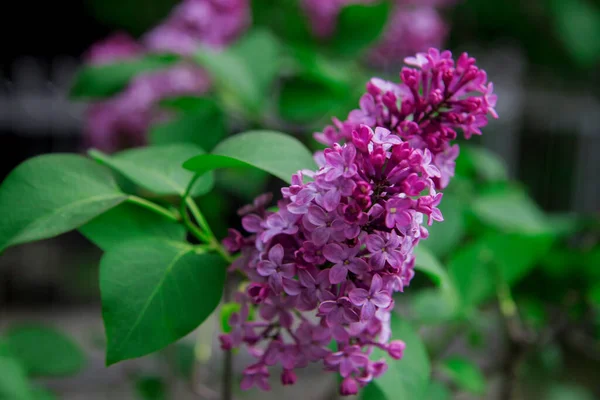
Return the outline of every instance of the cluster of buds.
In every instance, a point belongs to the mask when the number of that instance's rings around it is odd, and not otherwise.
[[[171,116],[157,106],[160,100],[170,97],[189,95],[200,96],[210,89],[211,83],[205,71],[192,62],[186,61],[186,57],[191,55],[202,45],[214,48],[223,48],[239,37],[249,27],[250,13],[248,0],[185,0],[176,6],[167,18],[159,25],[143,36],[140,42],[123,33],[118,33],[92,46],[86,54],[86,62],[97,65],[132,59],[151,53],[170,53],[182,56],[181,61],[170,67],[158,71],[140,74],[133,79],[124,91],[109,99],[91,104],[87,111],[86,120],[86,133],[87,145],[111,152],[124,148],[145,145],[148,128],[153,124],[167,119]]]
[[[478,131],[487,112],[494,114],[491,86],[485,86],[485,74],[474,66],[474,60],[463,54],[454,66],[450,53],[431,50],[406,61],[416,67],[402,70],[403,84],[373,80],[369,82],[359,110],[352,111],[347,121],[338,123],[317,136],[331,146],[317,156],[319,171],[300,171],[293,176],[291,185],[282,189],[283,198],[277,203],[277,212],[266,209],[271,197],[265,194],[240,211],[246,236],[233,228],[223,244],[229,252],[239,254],[230,269],[243,273],[250,280],[244,290],[235,295],[241,310],[230,317],[231,332],[220,336],[222,347],[227,350],[246,344],[257,361],[245,369],[241,388],[247,389],[255,385],[263,389],[269,389],[270,366],[281,365],[281,383],[290,385],[296,381],[295,369],[305,367],[310,362],[323,362],[325,368],[342,376],[340,394],[353,395],[363,386],[387,371],[386,361],[369,359],[374,347],[383,350],[393,359],[401,359],[405,345],[402,341],[391,341],[390,320],[394,305],[393,294],[405,290],[414,275],[414,247],[429,235],[424,223],[443,220],[439,205],[443,194],[437,191],[449,180],[448,164],[441,171],[436,160],[447,152],[456,129],[462,128],[467,136]],[[485,88],[482,96],[472,96],[471,91]]]
[[[367,83],[367,93],[363,95],[360,101],[360,108],[351,112],[346,121],[334,120],[334,124],[325,128],[323,132],[314,135],[317,140],[329,146],[350,140],[353,134],[362,123],[371,127],[384,127],[417,149],[428,149],[434,164],[440,172],[440,176],[432,178],[437,189],[445,188],[454,174],[455,162],[459,152],[458,144],[451,145],[451,141],[457,138],[457,132],[462,131],[465,138],[481,134],[481,130],[488,122],[488,114],[497,119],[498,116],[494,109],[497,97],[493,92],[493,84],[487,81],[487,74],[475,65],[475,59],[463,52],[455,63],[449,51],[440,52],[432,48],[426,53],[419,53],[414,57],[407,58],[406,62],[409,66],[402,69],[399,83],[373,78]]]

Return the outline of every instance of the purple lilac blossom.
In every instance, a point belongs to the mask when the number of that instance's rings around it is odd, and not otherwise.
[[[159,71],[141,74],[133,79],[124,91],[111,98],[89,104],[86,114],[85,138],[86,146],[94,147],[107,152],[114,152],[125,148],[141,146],[146,144],[147,131],[154,123],[167,120],[169,116],[165,111],[156,107],[159,101],[166,98],[187,95],[201,96],[210,89],[210,81],[207,74],[193,63],[184,60],[173,66]],[[98,65],[135,58],[146,53],[174,53],[186,56],[192,53],[202,45],[221,48],[231,43],[249,26],[250,12],[248,0],[185,0],[176,7],[163,23],[145,35],[140,44],[124,33],[118,33],[101,42],[94,44],[84,56],[89,64]]]
[[[183,0],[160,25],[146,34],[143,39],[144,44],[152,52],[170,52],[183,55],[190,55],[202,45],[214,48],[221,48],[231,43],[243,32],[247,29],[250,23],[250,8],[248,0]]]
[[[404,341],[391,339],[390,319],[394,305],[393,294],[405,290],[414,275],[414,247],[429,235],[423,223],[426,215],[430,224],[444,219],[438,207],[443,195],[438,190],[443,179],[449,179],[451,175],[438,169],[436,155],[454,152],[449,142],[457,137],[454,129],[461,127],[467,136],[482,127],[480,117],[493,112],[494,102],[485,75],[465,53],[454,63],[449,52],[430,51],[407,60],[414,68],[405,68],[402,73],[405,83],[399,84],[372,79],[359,111],[352,113],[348,121],[338,121],[318,137],[330,146],[316,157],[320,166],[317,171],[299,171],[292,178],[292,184],[282,189],[277,211],[267,211],[268,196],[261,196],[241,214],[246,235],[233,229],[223,243],[229,252],[238,254],[229,270],[243,273],[251,282],[235,296],[241,310],[230,317],[231,332],[220,336],[222,349],[229,350],[245,344],[255,360],[243,373],[242,390],[255,386],[267,390],[271,367],[282,366],[281,383],[287,385],[297,381],[296,369],[306,367],[309,362],[322,362],[325,370],[341,375],[340,394],[351,395],[387,371],[385,359],[370,359],[374,348],[386,351],[393,360],[402,358],[405,348]],[[328,347],[332,339],[336,342],[335,351]]]
[[[394,9],[381,38],[369,53],[369,62],[375,65],[383,67],[390,65],[397,65],[402,62],[403,58],[411,54],[422,51],[432,47],[438,48],[442,46],[446,39],[449,30],[446,23],[436,9],[430,6],[423,5],[416,7],[407,7],[399,6]]]
[[[92,64],[99,65],[110,63],[117,61],[131,59],[139,55],[143,52],[143,47],[131,37],[127,34],[122,32],[118,32],[96,43],[89,48],[84,55],[85,61]]]
[[[493,92],[493,84],[487,81],[487,74],[475,65],[475,59],[464,53],[454,62],[450,52],[431,49],[426,53],[419,53],[414,57],[405,58],[409,66],[402,69],[399,83],[373,78],[366,85],[367,90],[360,102],[360,108],[350,112],[346,121],[333,120],[334,124],[315,134],[315,138],[320,142],[330,146],[352,140],[359,146],[364,147],[364,143],[369,137],[362,125],[369,123],[371,129],[386,129],[400,138],[410,147],[420,149],[421,153],[413,155],[410,163],[417,163],[431,179],[438,190],[445,188],[454,174],[455,161],[459,153],[458,145],[450,145],[457,136],[457,131],[461,131],[466,139],[481,134],[481,128],[488,124],[488,115],[498,118],[495,108],[497,97]],[[408,178],[411,183],[407,188],[425,188],[425,182],[415,174]],[[392,158],[402,155],[410,149],[396,145]],[[390,177],[395,180],[406,175],[405,171],[397,170]]]

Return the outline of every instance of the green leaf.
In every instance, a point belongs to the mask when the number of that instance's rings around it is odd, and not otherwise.
[[[474,200],[472,207],[473,213],[485,223],[504,232],[511,233],[520,233],[535,234],[549,232],[550,228],[547,224],[542,210],[527,196],[523,193],[514,190],[510,190],[506,192],[495,192],[482,195]]]
[[[402,360],[392,360],[387,353],[379,349],[375,349],[371,358],[376,359],[385,358],[389,366],[387,372],[375,380],[369,385],[376,385],[384,395],[386,400],[407,399],[422,399],[429,385],[431,369],[430,362],[424,345],[417,332],[415,332],[408,322],[402,319],[397,314],[392,314],[391,327],[393,339],[398,339],[404,341],[406,346]],[[375,398],[365,399],[363,400],[375,400]],[[378,400],[383,400],[381,397],[377,397]]]
[[[225,103],[231,104],[239,111],[244,111],[250,114],[257,114],[263,102],[263,94],[249,67],[245,61],[241,56],[230,50],[222,50],[218,51],[210,48],[204,48],[194,54],[193,59],[201,66],[206,69],[223,99]]]
[[[122,360],[139,357],[158,350],[190,333],[210,315],[219,303],[225,278],[225,263],[219,256],[211,254],[199,254],[188,244],[156,239],[145,239],[125,242],[109,250],[101,260],[100,271],[100,281],[103,315],[108,344],[107,349],[107,366]]]
[[[339,92],[333,89],[332,87],[308,77],[304,77],[300,76],[286,81],[283,84],[279,98],[279,113],[285,119],[290,121],[301,122],[313,121],[321,118],[345,101],[347,97],[347,88],[346,92]]]
[[[456,296],[452,297],[438,288],[426,288],[414,293],[411,297],[411,310],[416,320],[421,324],[437,324],[446,322],[456,317],[458,309],[458,299]]]
[[[512,234],[488,233],[476,241],[462,248],[451,256],[448,266],[448,271],[460,296],[463,307],[472,306],[486,300],[496,292],[495,284],[498,274],[502,274],[503,279],[510,284],[514,283],[527,274],[536,263],[549,249],[553,242],[553,238],[546,235],[531,236]]]
[[[52,237],[74,229],[113,207],[126,200],[127,196],[120,191],[108,170],[81,156],[62,154],[49,154],[40,156],[27,160],[15,168],[0,186],[0,252],[9,246]]]
[[[442,370],[445,375],[461,389],[477,395],[485,395],[487,386],[485,378],[478,366],[469,360],[462,358],[454,357],[444,361],[442,365]]]
[[[600,56],[600,9],[597,4],[584,0],[571,0],[567,1],[559,0],[551,0],[550,3],[551,16],[553,17],[559,37],[564,43],[565,48],[579,65],[583,67],[592,67],[598,60]]]
[[[17,360],[4,356],[0,356],[0,400],[35,400],[34,394],[31,388],[24,368]]]
[[[349,90],[349,87],[352,83],[354,76],[353,71],[357,66],[354,61],[342,60],[324,55],[323,53],[315,51],[312,47],[298,45],[296,46],[290,46],[288,50],[291,54],[301,77],[303,76],[318,82],[326,84],[332,89],[340,91]]]
[[[475,175],[480,177],[486,181],[504,181],[508,180],[508,174],[507,167],[503,159],[491,151],[483,147],[475,146],[466,146],[461,148],[461,154],[462,162],[466,164],[466,166],[472,170]]]
[[[99,162],[112,168],[142,187],[159,195],[176,195],[183,196],[194,174],[181,167],[182,162],[192,157],[205,152],[194,144],[179,144],[130,149],[111,156],[95,150],[90,150],[90,156]],[[191,193],[192,196],[198,196],[208,192],[213,186],[213,176],[209,173],[197,180]]]
[[[252,20],[256,26],[267,26],[272,29],[280,37],[284,38],[289,42],[301,42],[303,43],[312,42],[312,37],[307,19],[302,9],[298,0],[252,0]]]
[[[162,379],[158,377],[152,377],[148,376],[146,377],[142,377],[137,379],[135,385],[137,394],[141,400],[166,400],[167,396],[166,390],[166,386]]]
[[[24,326],[12,327],[6,334],[11,351],[22,364],[30,375],[39,376],[62,376],[75,374],[84,367],[86,362],[84,354],[72,339],[55,329],[41,326]]]
[[[193,59],[207,70],[224,102],[242,113],[253,115],[259,114],[268,96],[270,88],[280,69],[280,47],[275,37],[265,30],[259,29],[250,32],[228,49],[218,51],[207,47],[200,50],[194,54]]]
[[[220,317],[221,321],[221,328],[224,333],[228,333],[231,332],[231,327],[229,324],[229,320],[232,314],[240,311],[240,303],[227,303],[222,306],[221,311]]]
[[[281,54],[280,44],[275,36],[265,29],[256,29],[246,34],[243,39],[234,44],[231,48],[231,51],[238,55],[244,61],[258,88],[262,96],[266,96],[279,72],[281,61],[280,52]]]
[[[387,1],[381,1],[377,3],[365,5],[361,4],[352,4],[348,5],[341,10],[338,18],[336,32],[332,40],[331,44],[334,50],[344,55],[354,55],[367,47],[378,39],[382,33],[387,22],[391,9],[391,4]]]
[[[452,396],[450,390],[446,386],[439,382],[432,381],[426,393],[425,400],[449,400]]]
[[[219,168],[238,167],[254,167],[265,171],[289,183],[291,182],[291,176],[301,169],[316,169],[316,165],[309,150],[298,140],[282,133],[270,131],[250,131],[227,138],[213,150],[212,154],[200,155],[190,159],[184,163],[184,168],[197,173],[202,173]]]
[[[77,74],[70,92],[71,97],[86,97],[93,98],[110,96],[124,89],[131,79],[140,73],[154,71],[166,68],[177,61],[179,57],[172,55],[147,55],[142,58],[135,59],[102,65],[89,65],[82,68]]]
[[[179,342],[174,345],[174,358],[172,361],[173,365],[172,366],[173,370],[183,378],[189,379],[193,373],[194,365],[195,361],[196,363],[195,350],[193,344]]]
[[[554,384],[548,389],[548,393],[544,400],[593,400],[596,398],[589,390],[584,387],[571,384]]]
[[[184,241],[186,236],[186,231],[183,226],[155,213],[131,203],[124,203],[95,218],[78,229],[83,235],[100,248],[105,251],[129,239],[158,238],[171,239],[175,241]]]
[[[439,286],[439,290],[429,291],[423,291],[414,296],[414,301],[413,305],[415,311],[423,322],[440,322],[451,318],[456,313],[459,303],[459,299],[458,294],[453,282],[444,268],[431,252],[426,247],[422,245],[415,247],[415,269],[425,273]]]
[[[436,256],[441,258],[445,256],[460,245],[466,232],[465,219],[464,215],[465,203],[456,196],[445,192],[439,208],[444,216],[444,222],[435,222],[430,226],[426,226],[429,232],[429,236],[424,242],[429,250]]]
[[[174,99],[169,99],[169,101],[163,101],[163,106],[178,113],[175,118],[165,123],[153,126],[149,134],[151,145],[165,145],[175,143],[192,143],[207,151],[211,151],[218,142],[226,135],[227,129],[225,123],[225,117],[222,111],[212,99],[200,97],[182,97]]]

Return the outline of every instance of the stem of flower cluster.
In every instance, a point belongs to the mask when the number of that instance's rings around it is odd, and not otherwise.
[[[127,201],[131,203],[136,204],[146,209],[161,215],[175,222],[179,222],[181,217],[177,214],[159,205],[139,197],[132,195],[128,195]]]

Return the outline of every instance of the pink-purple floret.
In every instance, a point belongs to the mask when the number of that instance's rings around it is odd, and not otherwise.
[[[358,108],[344,121],[338,121],[315,136],[329,147],[315,157],[320,165],[317,171],[300,171],[293,176],[291,185],[282,189],[277,211],[267,211],[270,196],[264,195],[240,211],[246,236],[233,228],[223,243],[227,250],[237,256],[229,270],[243,273],[251,282],[234,297],[242,309],[230,318],[232,332],[220,336],[223,349],[228,350],[245,344],[256,361],[246,368],[241,385],[244,390],[254,386],[269,390],[270,369],[278,364],[282,370],[282,384],[293,384],[298,379],[294,371],[313,362],[322,362],[326,370],[341,374],[340,394],[354,395],[362,387],[387,371],[386,360],[370,358],[375,347],[384,350],[393,360],[402,358],[405,345],[401,340],[391,340],[390,318],[394,304],[393,293],[404,291],[414,277],[415,246],[429,235],[423,221],[429,224],[444,220],[438,206],[443,197],[441,191],[453,175],[458,146],[450,144],[460,130],[467,139],[487,124],[487,114],[498,117],[494,110],[496,98],[484,72],[475,66],[475,60],[463,53],[455,63],[449,53],[433,49],[406,60],[408,66],[401,71],[401,84],[372,78]],[[256,317],[250,318],[249,308],[257,310]]]

